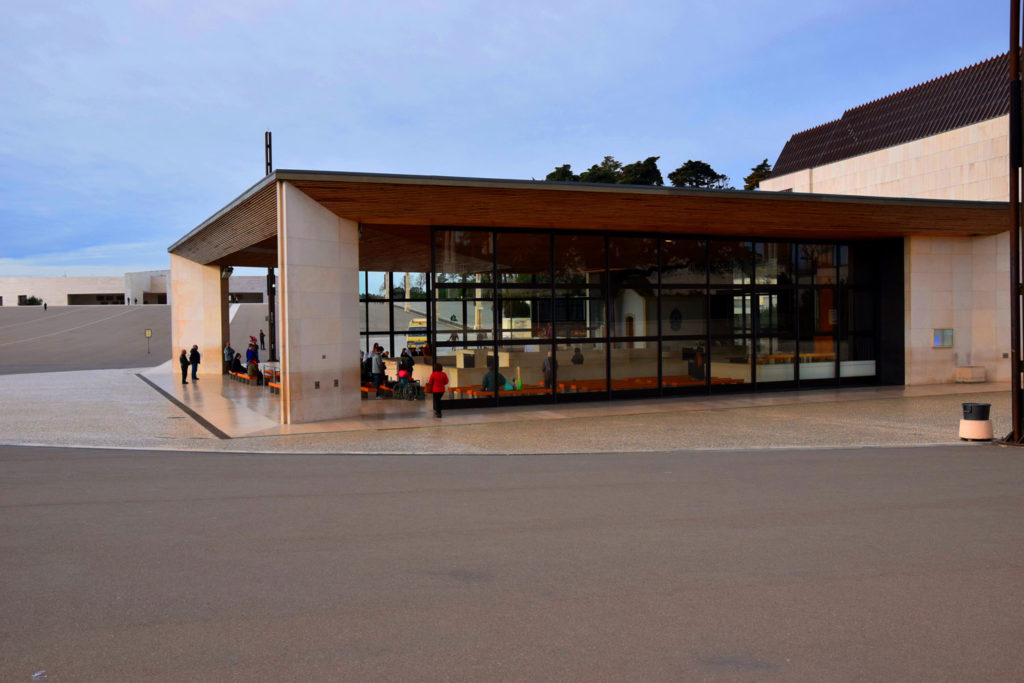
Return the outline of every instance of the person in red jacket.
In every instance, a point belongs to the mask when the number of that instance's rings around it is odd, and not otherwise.
[[[428,380],[427,385],[433,397],[433,408],[435,417],[441,418],[441,399],[446,390],[449,379],[443,371],[440,363],[434,363],[432,372]]]

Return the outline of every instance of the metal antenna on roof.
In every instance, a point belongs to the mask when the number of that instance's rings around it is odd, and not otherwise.
[[[265,131],[265,175],[270,175],[273,169],[272,160],[272,135],[271,131]]]

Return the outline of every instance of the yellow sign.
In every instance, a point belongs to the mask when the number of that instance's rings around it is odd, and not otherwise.
[[[152,336],[152,329],[146,329],[145,332],[145,337],[147,338],[151,338]]]

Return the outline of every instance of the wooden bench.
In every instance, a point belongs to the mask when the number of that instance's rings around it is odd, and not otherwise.
[[[368,395],[372,393],[376,394],[376,389],[372,383],[368,383],[360,386],[361,393]],[[380,394],[391,396],[393,395],[393,389],[381,384],[380,389]]]

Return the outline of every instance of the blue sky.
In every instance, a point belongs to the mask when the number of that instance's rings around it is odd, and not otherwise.
[[[540,2],[331,2],[150,0],[82,3],[1,0],[0,48],[0,275],[110,274],[167,267],[167,247],[264,175],[263,131],[273,130],[275,168],[540,179],[556,166],[570,162],[578,172],[610,154],[626,164],[655,154],[664,176],[689,159],[703,159],[738,185],[756,163],[775,160],[790,135],[840,116],[843,110],[998,54],[1008,49],[1008,8],[1005,2],[798,1]]]

